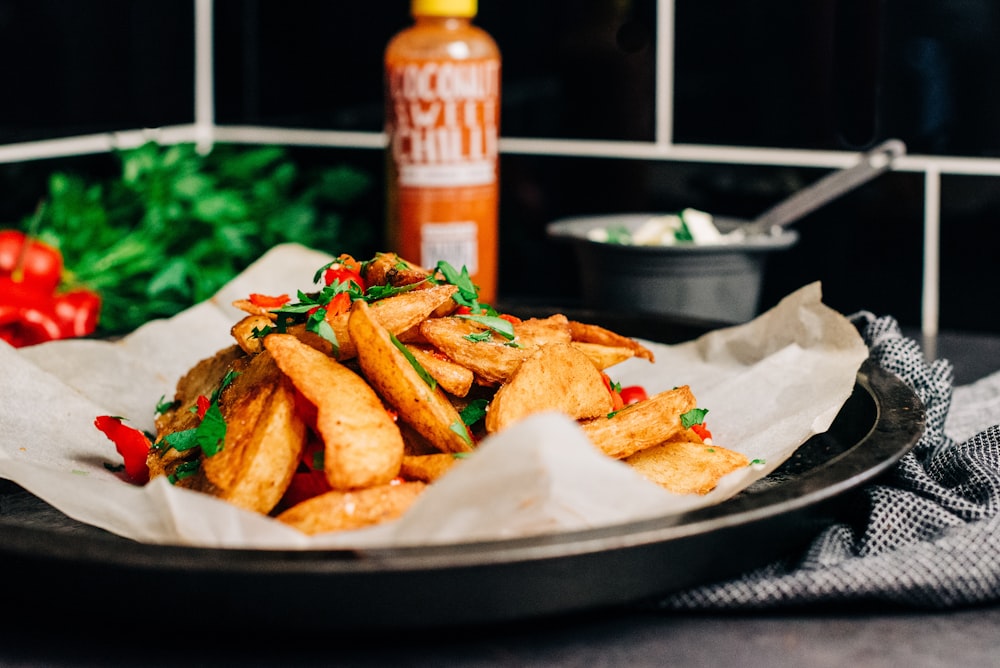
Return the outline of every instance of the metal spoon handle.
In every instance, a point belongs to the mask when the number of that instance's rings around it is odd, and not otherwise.
[[[807,187],[800,190],[758,216],[743,228],[747,234],[769,233],[774,228],[788,225],[821,206],[872,179],[890,168],[894,160],[906,152],[905,144],[897,139],[890,139],[871,150],[860,155],[859,160],[853,166],[832,172]]]

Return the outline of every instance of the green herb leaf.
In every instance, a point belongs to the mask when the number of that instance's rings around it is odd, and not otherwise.
[[[168,475],[168,481],[172,484],[176,484],[178,481],[196,474],[200,468],[200,460],[193,460],[179,463],[172,474]]]
[[[223,449],[224,441],[227,429],[225,421],[217,404],[213,403],[208,409],[195,431],[195,440],[207,457],[211,457]]]
[[[467,444],[472,445],[472,440],[467,427],[461,419],[449,425],[449,429],[459,435]]]
[[[680,419],[682,426],[686,429],[697,424],[703,424],[705,415],[708,413],[708,409],[694,408],[680,415]]]
[[[483,330],[485,331],[471,333],[467,335],[463,336],[463,338],[471,342],[477,343],[484,342],[492,340],[492,333],[488,330]]]
[[[185,452],[199,445],[196,435],[196,428],[171,433],[165,436],[162,440],[163,443],[179,452]]]
[[[417,373],[420,378],[433,390],[437,388],[437,382],[421,365],[403,343],[398,340],[391,332],[389,336],[394,346],[400,351]]]
[[[484,399],[475,399],[465,406],[460,412],[460,416],[464,425],[471,426],[485,417],[488,400]]]
[[[473,321],[483,325],[507,339],[512,341],[515,337],[513,324],[508,320],[499,317],[486,315],[457,315],[456,317]]]

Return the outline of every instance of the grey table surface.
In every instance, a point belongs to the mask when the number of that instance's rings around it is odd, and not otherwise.
[[[16,610],[3,609],[5,622],[0,625],[0,666],[184,665],[307,666],[415,665],[420,666],[721,666],[905,666],[912,668],[939,666],[1000,666],[1000,602],[988,606],[945,611],[888,610],[879,608],[762,613],[716,614],[664,613],[637,610],[596,612],[555,619],[489,627],[350,633],[303,631],[300,635],[255,628],[238,631],[217,629],[210,610],[192,611],[191,620],[148,619],[148,633],[119,632],[114,619],[98,625],[51,624],[18,625]],[[955,364],[957,384],[966,384],[1000,369],[1000,336],[944,333],[928,346]],[[400,591],[400,605],[405,605],[406,593]]]

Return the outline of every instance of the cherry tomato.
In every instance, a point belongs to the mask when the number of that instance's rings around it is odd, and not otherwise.
[[[625,405],[628,405],[640,402],[646,400],[648,396],[645,390],[642,386],[627,386],[622,388],[620,392],[622,400]]]

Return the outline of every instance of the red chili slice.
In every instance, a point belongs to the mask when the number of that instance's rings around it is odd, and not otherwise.
[[[256,306],[269,309],[274,308],[279,308],[290,301],[289,295],[285,294],[274,296],[267,295],[256,293],[251,293],[249,296],[250,302]]]
[[[93,424],[101,431],[114,443],[118,452],[123,457],[125,471],[129,478],[137,484],[146,484],[149,479],[149,471],[146,461],[151,444],[147,436],[142,431],[123,424],[120,418],[109,416],[98,416]]]
[[[689,428],[693,431],[703,440],[708,440],[712,438],[711,432],[702,424],[694,424]]]

